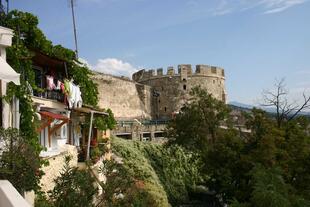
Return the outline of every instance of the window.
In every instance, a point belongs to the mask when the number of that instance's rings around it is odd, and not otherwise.
[[[164,108],[165,112],[167,111],[167,107]]]
[[[186,90],[187,86],[185,85],[183,85],[183,90]]]
[[[216,67],[212,66],[211,68],[211,72],[214,74],[216,74]]]
[[[158,103],[160,103],[161,102],[159,98]]]
[[[183,82],[186,82],[186,80],[187,79],[183,78]]]
[[[49,147],[48,132],[48,127],[44,127],[46,128],[42,129],[39,135],[39,138],[41,146],[49,148],[47,147]]]
[[[41,68],[39,67],[33,66],[33,70],[35,75],[35,85],[40,88],[43,88],[43,73]]]
[[[42,69],[42,68],[35,66],[33,66],[33,69],[35,77],[35,85],[39,88],[44,88],[44,84],[43,84],[45,80],[43,80],[44,75]],[[36,91],[33,92],[35,96],[42,97],[42,93],[40,93]]]

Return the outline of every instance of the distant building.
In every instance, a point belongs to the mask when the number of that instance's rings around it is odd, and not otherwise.
[[[15,71],[6,61],[6,48],[12,45],[13,30],[3,27],[0,26],[0,96],[5,96],[6,94],[7,85],[10,81],[18,85],[20,84],[20,75],[17,73]],[[19,128],[19,104],[18,100],[14,98],[12,102],[10,103],[9,103],[3,99],[2,100],[0,104],[1,116],[1,126],[4,128],[14,127],[15,128]]]
[[[197,65],[194,73],[190,65],[179,65],[177,74],[172,67],[169,66],[165,75],[162,68],[156,70],[141,70],[133,74],[132,79],[114,76],[95,72],[92,79],[98,84],[99,96],[99,106],[102,108],[111,108],[117,120],[131,120],[135,119],[142,120],[163,120],[171,119],[189,99],[190,97],[189,93],[193,87],[200,86],[205,89],[217,99],[226,102],[227,96],[225,85],[225,76],[224,69],[217,67],[205,65]]]
[[[162,68],[156,70],[141,70],[133,74],[132,79],[94,72],[92,79],[98,84],[99,96],[99,108],[110,108],[113,112],[118,124],[116,129],[112,133],[118,136],[130,139],[151,140],[155,140],[155,138],[162,138],[167,121],[174,117],[185,103],[189,100],[191,89],[196,86],[200,86],[208,91],[216,99],[226,102],[227,96],[225,85],[225,76],[224,69],[217,67],[205,65],[197,65],[194,73],[191,65],[179,65],[177,74],[172,67],[169,66],[165,75]]]
[[[151,70],[147,71],[141,70],[133,74],[133,80],[137,82],[151,87],[152,95],[153,119],[170,119],[174,114],[178,112],[183,105],[187,102],[190,97],[189,93],[194,86],[199,86],[208,91],[215,98],[224,102],[226,102],[225,78],[224,69],[217,67],[205,65],[197,65],[194,73],[192,70],[192,66],[188,64],[178,65],[178,73],[175,73],[173,67],[168,67],[167,74],[163,74],[163,69]]]

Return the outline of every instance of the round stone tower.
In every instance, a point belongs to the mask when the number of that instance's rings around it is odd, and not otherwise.
[[[175,72],[173,67],[168,67],[167,74],[163,74],[163,69],[161,68],[157,69],[157,71],[153,70],[141,70],[133,74],[132,79],[141,84],[151,86],[153,91],[152,97],[152,105],[155,119],[168,119],[178,112],[183,105],[190,97],[189,93],[193,87],[200,86],[212,94],[214,98],[226,102],[225,77],[224,69],[217,67],[206,65],[197,65],[194,73],[192,70],[192,66],[188,64],[178,65],[178,73]]]

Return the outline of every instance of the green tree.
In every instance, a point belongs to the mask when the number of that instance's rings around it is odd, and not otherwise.
[[[94,199],[97,194],[98,189],[94,185],[95,180],[90,173],[86,170],[80,170],[76,167],[71,167],[70,164],[71,157],[67,156],[65,159],[65,164],[63,170],[58,177],[54,180],[55,186],[52,190],[48,192],[49,198],[46,200],[42,199],[37,201],[37,206],[68,207],[78,207],[82,206],[85,207],[89,207],[94,206],[93,203]]]
[[[121,207],[126,206],[130,207],[131,206],[153,206],[154,202],[147,192],[146,193],[143,189],[144,184],[142,180],[139,180],[128,173],[128,170],[124,167],[122,162],[118,162],[114,160],[104,160],[103,164],[100,168],[100,173],[104,174],[106,178],[105,182],[101,182],[101,186],[103,191],[102,195],[98,199],[97,206],[103,206],[112,207],[119,206]]]
[[[29,144],[23,136],[19,133],[17,129],[4,129],[0,128],[0,142],[2,146],[1,150],[0,159],[0,179],[5,179],[9,180],[18,191],[22,194],[27,191],[35,190],[39,190],[39,183],[43,173],[40,169],[43,162],[39,157],[37,152],[32,145]]]
[[[190,102],[184,105],[184,106],[174,120],[169,124],[167,133],[171,144],[178,144],[186,148],[193,150],[204,150],[209,142],[214,142],[220,130],[220,125],[227,121],[228,116],[230,109],[222,102],[214,98],[205,90],[200,87],[194,87],[190,93],[191,97]]]
[[[286,121],[286,118],[280,121],[281,123],[279,128],[279,120],[274,118],[262,110],[254,109],[250,113],[245,115],[246,122],[245,126],[251,131],[238,131],[228,125],[226,120],[232,120],[229,116],[227,108],[219,103],[213,100],[211,96],[199,89],[195,89],[192,93],[193,97],[192,101],[185,105],[178,116],[171,123],[168,132],[170,138],[170,144],[179,144],[194,152],[198,152],[202,160],[203,166],[200,171],[201,176],[210,177],[205,184],[209,190],[215,192],[216,197],[220,198],[224,204],[232,204],[232,206],[308,206],[309,200],[310,172],[309,168],[310,152],[309,122],[305,118],[299,117]],[[226,129],[219,127],[226,122]]]
[[[143,206],[169,206],[167,205],[178,206],[189,201],[189,193],[193,191],[197,184],[201,183],[206,178],[200,177],[201,158],[195,153],[190,152],[179,146],[174,146],[168,147],[160,144],[148,143],[143,143],[136,141],[125,140],[118,138],[112,138],[112,151],[116,154],[123,160],[117,166],[111,168],[114,169],[121,167],[121,169],[116,171],[110,170],[112,175],[119,176],[119,178],[110,178],[115,181],[115,186],[127,186],[123,184],[120,185],[116,183],[122,183],[126,180],[134,181],[134,183],[141,187],[138,193],[134,194],[138,199],[130,199],[133,201],[139,200],[140,203],[149,204]],[[116,181],[122,177],[126,178],[122,181]],[[140,199],[140,195],[144,195],[144,199]],[[114,174],[118,172],[123,176],[116,175]],[[125,175],[129,176],[129,178],[123,177]],[[169,200],[169,205],[166,197],[167,196]]]

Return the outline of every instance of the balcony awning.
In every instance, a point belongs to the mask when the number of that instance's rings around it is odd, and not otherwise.
[[[16,85],[20,85],[20,74],[16,73],[14,69],[1,57],[0,58],[0,80],[2,80],[6,82],[11,82],[11,81],[15,83]]]
[[[46,117],[54,119],[62,120],[67,121],[69,120],[69,118],[65,116],[60,114],[56,114],[48,111],[40,111],[39,113],[43,116],[41,117]]]
[[[98,114],[104,116],[109,116],[109,114],[108,113],[95,110],[93,107],[84,106],[84,107],[72,109],[80,113],[85,113],[90,114],[91,117],[90,118],[89,132],[88,136],[87,149],[86,156],[86,160],[89,160],[90,158],[90,142],[92,133],[92,129],[93,123],[94,114]]]
[[[48,136],[49,146],[51,146],[51,135],[57,130],[61,128],[64,124],[68,123],[70,119],[67,117],[63,115],[54,113],[47,111],[41,111],[39,112],[43,119],[41,121],[41,126],[36,130],[39,132],[45,128],[48,127]],[[56,119],[61,121],[60,123],[54,124],[51,128],[51,123]]]

